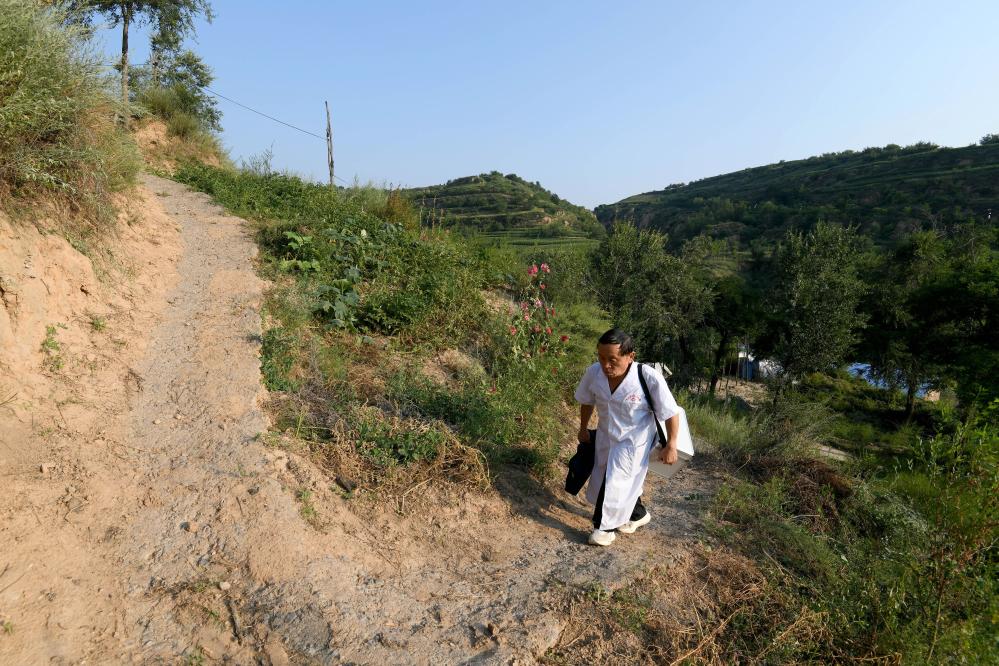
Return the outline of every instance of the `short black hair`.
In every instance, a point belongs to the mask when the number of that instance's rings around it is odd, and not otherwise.
[[[598,340],[598,344],[603,344],[620,345],[619,354],[624,355],[634,352],[634,341],[631,335],[619,328],[612,328],[604,333]]]

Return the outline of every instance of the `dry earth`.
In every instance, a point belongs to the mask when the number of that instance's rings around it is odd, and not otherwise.
[[[651,480],[646,491],[654,522],[605,550],[585,545],[590,510],[578,500],[550,490],[529,478],[510,478],[490,490],[444,495],[425,485],[410,489],[409,504],[348,497],[307,459],[269,446],[259,371],[261,281],[254,274],[255,247],[246,224],[176,183],[146,175],[139,191],[140,216],[123,230],[115,250],[121,264],[98,281],[89,262],[64,241],[0,219],[0,632],[0,663],[380,663],[532,663],[557,641],[567,621],[566,592],[596,584],[612,590],[627,583],[641,570],[679,556],[697,539],[700,513],[717,478],[698,463],[666,484]]]

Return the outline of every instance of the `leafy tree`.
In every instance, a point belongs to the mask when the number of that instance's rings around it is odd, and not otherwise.
[[[602,243],[600,251],[595,255],[596,289],[600,303],[610,314],[615,324],[634,334],[642,356],[649,360],[670,362],[675,372],[675,381],[682,386],[690,383],[695,361],[690,337],[702,323],[711,303],[711,291],[693,268],[679,257],[670,254],[666,247],[667,238],[661,233],[650,230],[640,230],[629,224],[618,224]]]
[[[999,328],[999,230],[990,226],[966,225],[948,243],[950,260],[921,290],[917,315],[924,323],[924,334],[930,338],[934,361],[947,369],[945,373],[956,381],[959,398],[964,406],[986,405],[999,398]]]
[[[158,85],[153,84],[151,71],[144,68],[137,70],[137,75],[133,79],[134,88],[138,90],[137,99],[156,113],[169,120],[178,114],[186,114],[196,119],[203,127],[217,131],[222,129],[221,123],[222,115],[214,98],[204,91],[205,87],[210,85],[214,79],[211,68],[194,52],[189,50],[170,57],[163,63]]]
[[[897,249],[887,255],[876,271],[864,308],[875,325],[866,330],[860,350],[862,358],[870,364],[873,377],[892,387],[904,385],[906,389],[906,420],[910,419],[914,411],[916,393],[921,386],[939,383],[948,371],[940,361],[941,355],[936,348],[942,341],[929,334],[927,317],[936,307],[927,300],[935,290],[932,286],[950,271],[946,245],[939,231],[916,232]]]
[[[989,133],[982,137],[980,141],[979,140],[979,145],[999,144],[999,134],[995,133]]]
[[[181,48],[186,37],[194,33],[194,20],[199,15],[204,15],[209,23],[215,18],[208,0],[182,0],[178,1],[161,2],[154,18],[155,30],[150,38],[151,53],[150,66],[152,82],[154,86],[160,85],[160,75],[164,61],[181,56]]]
[[[911,419],[915,404],[915,393],[921,386],[954,383],[963,405],[987,404],[999,395],[999,344],[995,332],[999,326],[999,255],[996,230],[969,222],[950,236],[938,231],[915,233],[885,259],[875,276],[875,282],[866,309],[877,324],[866,330],[861,348],[862,357],[870,363],[875,376],[892,385],[904,384],[907,390],[906,416]]]
[[[69,4],[76,21],[88,23],[95,13],[104,16],[113,27],[121,25],[122,33],[120,69],[121,73],[121,96],[123,108],[123,124],[128,127],[129,77],[129,30],[131,26],[154,22],[157,26],[157,31],[154,35],[154,49],[169,49],[175,44],[178,49],[184,36],[193,31],[193,19],[202,12],[210,21],[213,17],[208,0],[75,0]]]
[[[760,305],[756,296],[743,277],[737,274],[721,277],[713,286],[715,297],[711,311],[706,316],[706,322],[717,334],[715,348],[711,361],[711,372],[709,380],[709,392],[714,395],[722,370],[724,362],[731,350],[733,344],[743,336],[750,333],[757,325]]]
[[[774,321],[773,352],[782,368],[782,381],[778,386],[778,396],[788,381],[810,372],[832,370],[844,362],[857,340],[864,320],[857,307],[866,287],[858,275],[859,245],[855,229],[820,222],[810,233],[790,232],[777,249],[775,283],[770,296],[771,305],[777,314]]]

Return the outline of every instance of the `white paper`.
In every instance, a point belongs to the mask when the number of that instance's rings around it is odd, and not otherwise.
[[[651,451],[649,462],[649,472],[661,478],[668,479],[675,475],[680,470],[687,466],[694,457],[690,454],[678,450],[678,457],[677,462],[672,465],[667,465],[661,461],[662,447],[658,445]]]

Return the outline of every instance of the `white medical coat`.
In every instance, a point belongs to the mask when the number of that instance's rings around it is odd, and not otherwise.
[[[586,499],[595,505],[602,481],[605,485],[602,516],[600,530],[614,530],[629,521],[635,504],[640,496],[648,469],[649,455],[657,440],[657,432],[654,418],[664,421],[679,413],[680,409],[670,391],[662,374],[650,366],[643,366],[643,373],[656,409],[654,416],[644,395],[638,376],[638,363],[632,363],[624,378],[613,394],[598,362],[588,368],[575,392],[575,399],[582,404],[595,406],[599,418],[594,467],[587,485]]]

